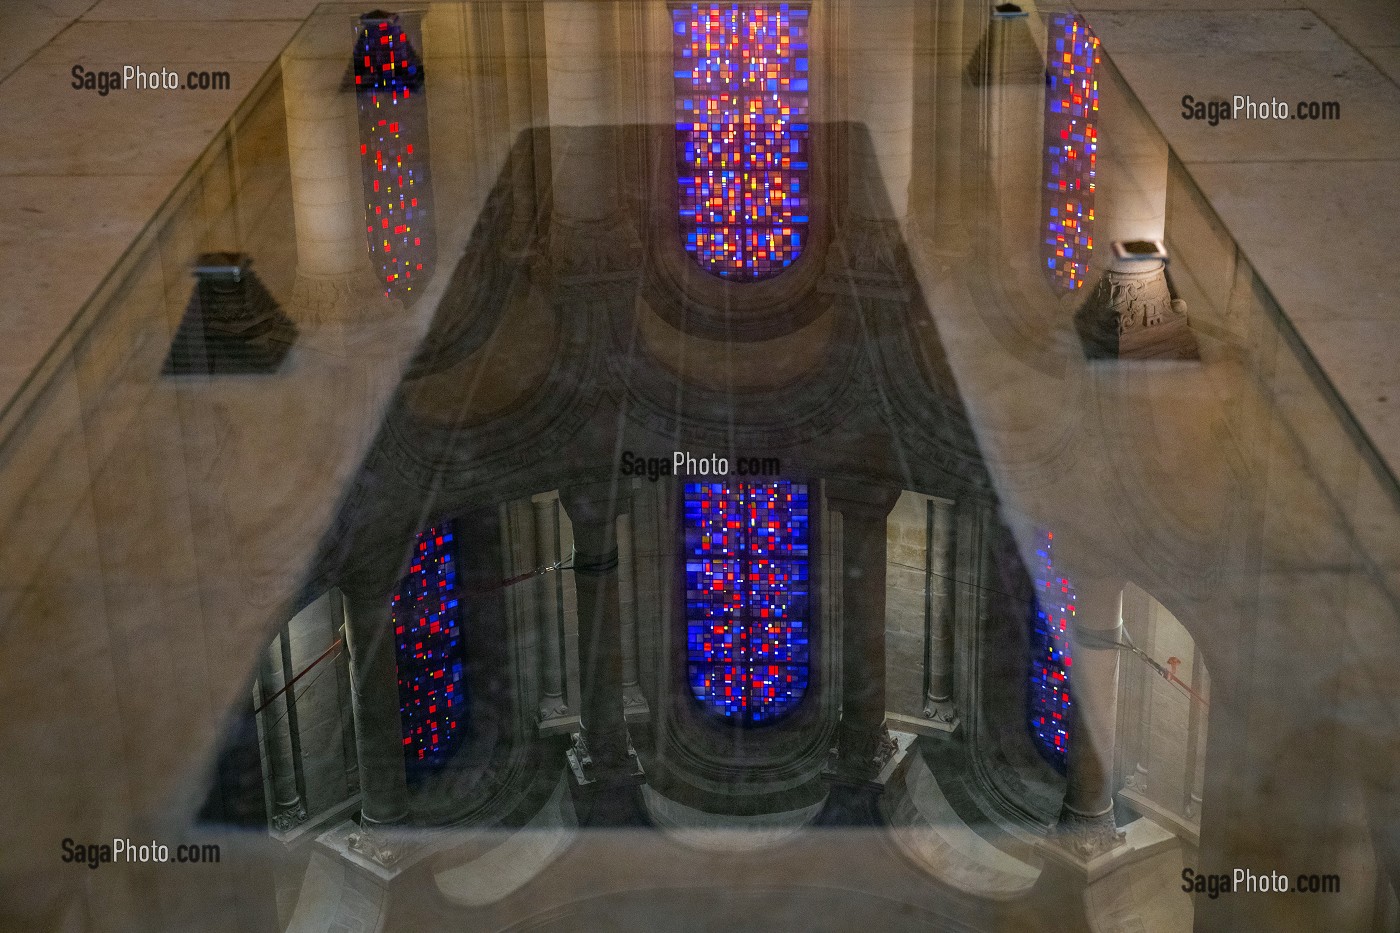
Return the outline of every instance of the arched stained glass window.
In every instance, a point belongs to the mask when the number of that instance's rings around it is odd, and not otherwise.
[[[435,243],[428,219],[431,190],[429,173],[427,113],[423,93],[424,69],[397,15],[365,14],[360,20],[354,59],[354,73],[357,96],[361,165],[365,199],[368,247],[386,295],[403,299],[420,292],[432,272]]]
[[[404,751],[409,767],[433,767],[443,764],[455,750],[465,729],[466,698],[461,613],[457,588],[456,545],[451,522],[426,529],[416,537],[408,573],[391,600],[391,620],[395,642]]]
[[[711,710],[747,724],[771,721],[794,708],[804,696],[809,680],[809,494],[806,485],[780,481],[769,483],[686,483],[684,495],[686,606],[689,681],[694,695]]]
[[[1069,720],[1072,701],[1070,687],[1071,652],[1070,629],[1075,612],[1076,598],[1072,582],[1055,569],[1053,555],[1054,533],[1045,532],[1036,551],[1038,562],[1035,574],[1035,597],[1032,606],[1029,683],[1029,714],[1031,731],[1043,755],[1063,771],[1071,737]]]
[[[681,232],[687,253],[707,272],[738,282],[771,278],[796,261],[804,248],[809,220],[808,170],[808,9],[790,4],[710,4],[689,4],[673,8],[677,151]]]
[[[1099,40],[1089,32],[1083,17],[1064,14],[1051,15],[1048,40],[1043,209],[1044,229],[1042,251],[1046,272],[1053,284],[1067,291],[1082,288],[1089,254],[1093,247],[1094,201],[1098,140],[1097,132]]]

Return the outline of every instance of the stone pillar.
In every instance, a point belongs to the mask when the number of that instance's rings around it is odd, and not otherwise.
[[[569,709],[564,695],[563,650],[559,591],[560,573],[544,573],[536,578],[539,634],[541,657],[541,698],[539,714],[542,722],[565,715]],[[551,566],[559,562],[558,496],[550,493],[532,496],[535,524],[536,564],[541,567]]]
[[[261,696],[263,737],[268,773],[272,787],[273,807],[270,821],[274,829],[286,833],[307,819],[307,813],[297,780],[293,735],[292,711],[289,692],[282,692],[288,679],[283,663],[284,629],[260,656],[259,680]]]
[[[929,501],[927,515],[926,598],[928,633],[926,664],[927,686],[923,715],[938,724],[951,726],[958,721],[953,697],[954,631],[956,604],[956,589],[953,577],[956,551],[956,522],[953,506],[949,503]]]
[[[1076,328],[1089,358],[1199,359],[1196,341],[1187,324],[1185,302],[1171,297],[1162,258],[1116,258],[1111,251],[1113,242],[1159,241],[1164,239],[1169,161],[1167,144],[1118,78],[1105,69],[1100,72],[1100,114],[1097,124],[1100,143],[1095,194],[1096,230],[1095,266],[1108,265],[1075,318]]]
[[[580,668],[580,727],[570,758],[581,784],[600,778],[610,782],[636,773],[623,710],[623,660],[616,524],[618,505],[615,491],[606,484],[562,490],[560,500],[572,523],[575,548],[573,572],[577,594]]]
[[[506,252],[518,255],[528,252],[532,245],[538,204],[533,146],[530,135],[534,121],[534,107],[531,83],[534,58],[530,55],[529,12],[523,5],[511,4],[502,9],[503,22],[504,60],[511,141],[510,157],[512,202],[511,225],[507,237]]]
[[[934,140],[933,152],[935,215],[934,243],[939,253],[946,255],[965,255],[968,251],[968,234],[962,218],[962,155],[962,91],[967,60],[963,42],[963,0],[938,0],[934,44],[936,86]]]
[[[353,50],[353,31],[346,29],[344,45],[333,50],[335,67],[328,67],[327,59],[314,58],[298,43],[282,60],[292,198],[296,237],[297,274],[288,313],[297,323],[355,320],[371,307],[384,311],[388,306],[374,280],[366,243],[365,214],[359,158],[359,136],[355,93],[342,87],[345,65]]]
[[[842,713],[837,746],[836,777],[854,780],[873,780],[897,749],[886,726],[885,681],[885,628],[887,517],[898,497],[898,492],[856,483],[830,483],[827,490],[830,506],[841,514],[841,582]]]
[[[1124,840],[1114,821],[1113,770],[1116,738],[1119,649],[1114,647],[1121,639],[1121,612],[1123,580],[1110,575],[1091,576],[1070,564],[1067,571],[1076,599],[1072,625],[1071,711],[1066,794],[1055,834],[1056,840],[1085,862],[1107,852]]]
[[[401,823],[408,816],[408,800],[396,660],[390,610],[391,593],[377,592],[370,594],[346,594],[347,640],[350,653],[356,742],[360,776],[362,823],[367,825]]]
[[[848,70],[852,120],[868,129],[870,141],[869,158],[852,166],[859,180],[873,186],[862,214],[869,219],[904,221],[908,211],[908,195],[913,163],[912,138],[914,111],[914,89],[913,18],[908,5],[877,0],[849,11],[856,20],[848,34],[850,66]]]
[[[638,656],[638,633],[636,571],[634,555],[631,514],[623,514],[618,517],[617,542],[618,540],[624,707],[626,713],[644,713],[647,708],[640,686]]]

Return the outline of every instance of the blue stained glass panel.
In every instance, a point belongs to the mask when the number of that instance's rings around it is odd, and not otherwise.
[[[687,642],[689,683],[695,696],[713,711],[748,724],[770,721],[792,710],[804,696],[809,680],[810,644],[809,511],[807,486],[780,480],[772,483],[686,483],[684,509]]]
[[[1047,56],[1047,84],[1044,129],[1043,228],[1042,251],[1046,271],[1054,285],[1069,292],[1083,286],[1089,250],[1093,249],[1094,201],[1098,143],[1097,135],[1099,40],[1089,32],[1083,17],[1064,14],[1051,15]]]
[[[785,4],[693,4],[673,9],[676,98],[676,140],[682,240],[687,253],[705,270],[723,278],[747,282],[772,277],[794,262],[804,249],[808,225],[807,8]]]
[[[1041,753],[1060,769],[1064,769],[1071,736],[1070,715],[1072,704],[1070,673],[1073,663],[1070,640],[1070,628],[1076,609],[1076,597],[1072,582],[1056,570],[1053,557],[1054,534],[1046,531],[1039,542],[1031,623],[1029,685],[1029,723],[1032,734]]]
[[[360,153],[366,210],[367,242],[385,295],[407,300],[426,283],[434,268],[435,239],[429,219],[430,195],[427,114],[423,92],[424,76],[421,62],[397,16],[362,16],[355,46],[354,73],[359,119]]]
[[[466,701],[464,657],[457,574],[455,537],[451,523],[442,523],[417,535],[408,573],[391,599],[391,623],[394,633],[404,752],[410,767],[433,767],[443,764],[457,748],[462,735]]]

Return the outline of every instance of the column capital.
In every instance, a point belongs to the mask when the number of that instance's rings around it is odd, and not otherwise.
[[[888,515],[899,498],[900,491],[865,482],[841,480],[831,480],[826,483],[826,495],[830,505],[844,516],[850,515],[860,518],[882,518]]]
[[[611,530],[618,515],[628,511],[629,497],[627,489],[618,480],[560,488],[559,498],[563,508],[576,529],[580,526],[606,526]]]

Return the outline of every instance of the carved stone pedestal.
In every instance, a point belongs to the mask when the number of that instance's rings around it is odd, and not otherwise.
[[[1089,359],[1121,359],[1196,360],[1200,357],[1196,341],[1188,325],[1185,302],[1171,297],[1165,274],[1165,266],[1160,260],[1148,260],[1126,269],[1111,269],[1105,273],[1075,317],[1075,326]]]

